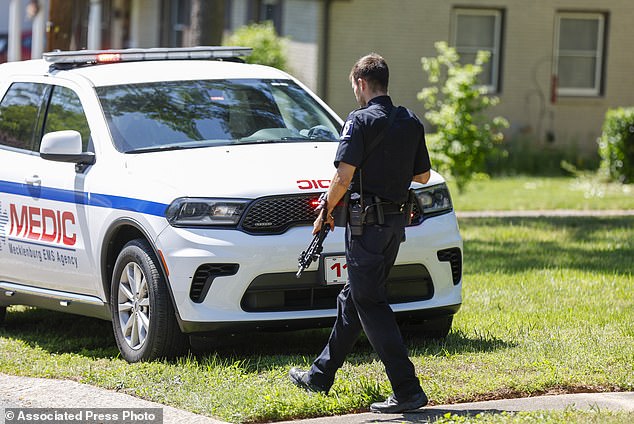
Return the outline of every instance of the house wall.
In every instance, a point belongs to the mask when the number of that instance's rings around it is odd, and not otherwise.
[[[282,4],[282,33],[278,35],[287,37],[288,71],[314,91],[316,91],[318,86],[319,46],[320,29],[322,25],[321,0],[285,0]],[[229,13],[231,21],[228,26],[233,31],[244,25],[248,25],[248,5],[247,0],[234,0],[230,2],[231,9]]]
[[[437,41],[450,39],[452,9],[456,7],[484,7],[504,10],[504,22],[501,71],[500,104],[493,112],[507,117],[511,124],[508,135],[527,134],[538,144],[545,144],[546,134],[551,131],[554,136],[553,146],[576,146],[585,153],[596,151],[596,139],[600,135],[604,114],[609,107],[634,105],[634,55],[630,54],[634,28],[631,24],[634,18],[634,3],[630,0],[503,0],[473,0],[451,1],[422,0],[350,0],[333,2],[331,17],[331,41],[327,72],[329,76],[326,99],[342,117],[356,107],[348,78],[350,68],[356,59],[372,51],[382,54],[388,62],[391,74],[390,93],[396,102],[412,109],[422,118],[424,111],[422,105],[417,99],[417,94],[427,83],[420,61],[421,57],[437,55],[433,44]],[[608,14],[604,85],[603,95],[596,97],[560,97],[551,104],[551,82],[555,29],[555,16],[558,11],[600,12]]]
[[[283,17],[283,36],[288,37],[288,42],[289,72],[313,90],[317,91],[318,79],[318,53],[319,29],[321,16],[320,1],[306,0],[288,0],[284,2]]]
[[[161,17],[160,13],[161,9],[160,0],[132,0],[131,6],[130,29],[130,47],[147,48],[156,47],[160,45],[159,40],[160,39],[159,32]]]

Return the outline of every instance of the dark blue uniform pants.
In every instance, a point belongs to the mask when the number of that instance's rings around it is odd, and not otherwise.
[[[348,281],[337,298],[337,317],[327,344],[322,352],[314,362],[309,372],[310,382],[328,390],[333,384],[336,372],[340,367],[363,329],[372,346],[385,366],[387,375],[391,383],[396,399],[405,398],[422,391],[412,363],[410,361],[392,310],[387,300],[386,287],[386,278],[396,258],[400,244],[404,237],[404,215],[386,215],[384,226],[366,225],[362,236],[351,237],[348,229],[346,233],[346,256],[348,268]]]

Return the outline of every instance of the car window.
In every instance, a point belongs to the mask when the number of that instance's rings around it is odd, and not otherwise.
[[[68,130],[76,130],[81,134],[82,138],[83,151],[87,151],[90,137],[90,132],[86,116],[78,96],[73,90],[62,86],[53,86],[51,99],[47,110],[44,128],[44,134],[55,131]]]
[[[329,141],[338,141],[339,124],[307,93],[292,81],[255,80],[240,80],[178,81],[111,86],[96,88],[116,148],[123,152],[138,152],[167,148],[187,148],[244,143],[303,141],[319,139]]]
[[[0,144],[11,147],[27,150],[34,150],[35,140],[40,134],[40,116],[43,102],[46,95],[47,85],[36,83],[24,83],[21,82],[12,84],[0,103]]]

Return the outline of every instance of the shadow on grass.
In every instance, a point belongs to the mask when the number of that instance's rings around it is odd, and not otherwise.
[[[110,322],[98,319],[33,308],[15,309],[8,311],[5,324],[0,327],[0,337],[8,338],[22,341],[32,348],[38,348],[52,354],[70,353],[92,358],[115,358],[119,356]],[[297,359],[302,357],[310,361],[319,354],[327,341],[331,329],[314,329],[308,330],[277,332],[255,332],[192,337],[191,355],[201,360],[213,356],[220,360],[232,362],[237,361],[251,362],[265,357],[267,366],[284,366],[297,363]],[[512,347],[510,343],[487,336],[468,336],[460,331],[452,331],[444,341],[429,340],[419,337],[414,333],[404,332],[404,336],[411,355],[444,355],[448,353],[485,352]],[[377,359],[370,344],[362,334],[348,360],[353,363],[363,363],[372,361]],[[180,358],[176,358],[169,362],[177,362]]]
[[[5,323],[0,328],[0,337],[10,338],[22,341],[33,348],[39,348],[54,354],[72,353],[95,358],[109,358],[119,356],[112,330],[112,326],[110,322],[94,318],[34,308],[12,308],[7,311]]]
[[[255,362],[258,369],[269,368],[280,366],[296,365],[299,357],[309,363],[321,352],[327,342],[330,330],[328,329],[269,333],[264,332],[229,335],[216,339],[212,337],[193,338],[193,352],[200,360],[213,354],[216,358],[230,361],[244,361],[253,363],[254,358],[259,360]],[[444,356],[451,354],[482,352],[488,352],[512,347],[513,344],[496,338],[484,336],[469,337],[460,331],[452,331],[445,340],[429,340],[410,333],[404,333],[404,337],[411,356]],[[356,342],[353,350],[346,360],[354,365],[365,364],[379,359],[363,333]],[[259,361],[262,357],[268,357],[265,362]]]
[[[461,227],[465,235],[465,273],[477,273],[495,271],[510,273],[528,271],[536,269],[563,268],[624,274],[632,273],[631,260],[634,255],[634,217],[608,217],[604,218],[588,217],[563,217],[541,218],[504,218],[466,219],[461,221]],[[529,236],[507,237],[503,239],[489,237],[488,229],[501,226],[510,228],[515,227],[524,234],[529,231]],[[549,241],[539,240],[546,235],[550,235]],[[530,236],[532,230],[536,237]],[[469,236],[470,231],[476,235]]]

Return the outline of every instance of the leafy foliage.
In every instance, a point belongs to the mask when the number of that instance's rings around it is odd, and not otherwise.
[[[285,45],[286,39],[278,36],[272,23],[267,21],[263,23],[256,23],[239,28],[236,32],[225,41],[225,45],[231,45],[249,47],[253,49],[252,55],[246,57],[246,62],[270,66],[283,70],[287,70],[287,56],[285,50]]]
[[[436,133],[428,136],[430,151],[435,167],[440,171],[451,175],[455,181],[458,188],[461,192],[475,174],[484,172],[487,157],[494,149],[495,143],[502,141],[503,137],[501,130],[508,127],[508,121],[502,117],[489,118],[484,112],[490,107],[498,104],[498,98],[486,95],[485,89],[478,86],[478,77],[489,57],[487,52],[480,51],[474,64],[461,64],[456,50],[448,46],[446,42],[437,42],[435,46],[439,56],[422,58],[423,70],[427,73],[430,86],[423,89],[417,96],[423,102],[427,110],[424,117],[435,127]]]
[[[599,140],[599,153],[602,159],[601,168],[607,175],[610,179],[624,183],[630,183],[634,182],[634,107],[632,108],[622,108],[607,110],[601,136]]]

